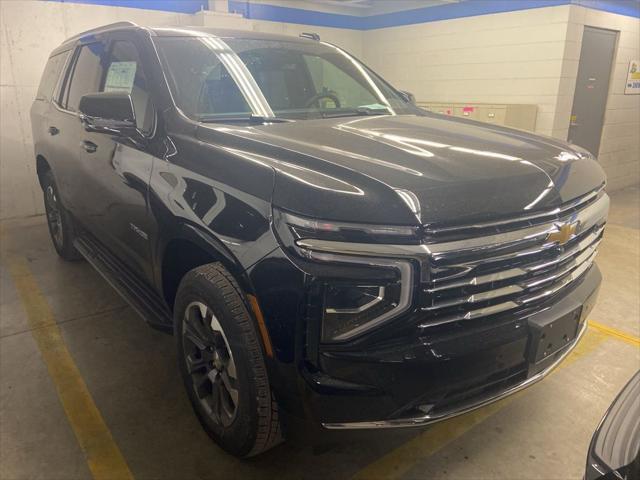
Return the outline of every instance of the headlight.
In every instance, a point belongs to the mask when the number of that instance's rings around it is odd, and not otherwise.
[[[387,263],[382,259],[367,259],[366,262],[377,268],[384,267],[395,273],[395,279],[388,280],[372,278],[369,284],[339,280],[324,283],[323,295],[322,342],[342,341],[347,340],[391,320],[407,310],[411,303],[412,281],[412,265],[407,261],[392,261]],[[345,262],[353,262],[361,259],[347,258]]]
[[[418,243],[419,227],[403,226],[383,226],[320,221],[302,218],[274,209],[274,227],[280,240],[287,251],[305,262],[303,268],[308,271],[321,286],[322,319],[321,338],[323,342],[336,342],[348,340],[395,318],[410,309],[413,290],[414,268],[409,258],[394,258],[393,254],[378,256],[379,247],[386,245],[400,246]],[[348,254],[337,250],[334,254],[327,245],[348,245]],[[322,248],[316,248],[313,242],[322,242]]]

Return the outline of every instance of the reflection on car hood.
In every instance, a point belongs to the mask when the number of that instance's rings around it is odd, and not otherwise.
[[[240,135],[261,145],[260,149],[245,145],[265,161],[274,160],[274,168],[287,176],[276,187],[274,202],[299,213],[324,218],[392,223],[414,222],[440,224],[485,220],[550,209],[588,192],[604,183],[604,174],[596,161],[571,148],[566,142],[487,124],[433,114],[421,115],[355,117],[300,121],[233,130],[234,135]],[[340,218],[346,200],[351,208],[346,218]],[[291,179],[299,180],[298,187]],[[410,209],[419,217],[411,216]]]

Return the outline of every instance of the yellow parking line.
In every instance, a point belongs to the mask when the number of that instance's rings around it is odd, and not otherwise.
[[[522,391],[500,401],[458,417],[435,424],[412,439],[368,465],[353,476],[351,480],[391,480],[401,478],[419,462],[434,454],[452,442],[484,421],[526,392]],[[595,330],[589,330],[574,350],[558,367],[556,371],[563,368],[596,349],[607,337],[602,332]]]
[[[630,334],[628,334],[619,330],[594,321],[589,321],[589,326],[605,334],[613,337],[636,346],[640,346],[640,338]]]
[[[7,261],[8,269],[26,312],[32,335],[36,342],[53,381],[65,412],[85,457],[94,480],[125,480],[134,478],[91,396],[83,379],[66,346],[60,330],[56,323],[52,312],[32,275],[25,258],[8,256]]]

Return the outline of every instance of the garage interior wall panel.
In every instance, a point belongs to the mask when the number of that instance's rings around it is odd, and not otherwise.
[[[538,106],[536,133],[555,135],[554,125],[570,10],[570,5],[439,21],[413,25],[365,31],[364,57],[371,66],[398,87],[413,92],[418,101],[497,104],[534,104]]]

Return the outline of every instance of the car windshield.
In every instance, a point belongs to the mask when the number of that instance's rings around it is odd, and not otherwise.
[[[210,36],[160,36],[154,38],[177,106],[188,116],[199,121],[217,121],[236,118],[266,117],[296,120],[356,115],[387,115],[415,113],[416,107],[378,76],[343,50],[319,41],[290,41],[255,39],[222,38]]]

